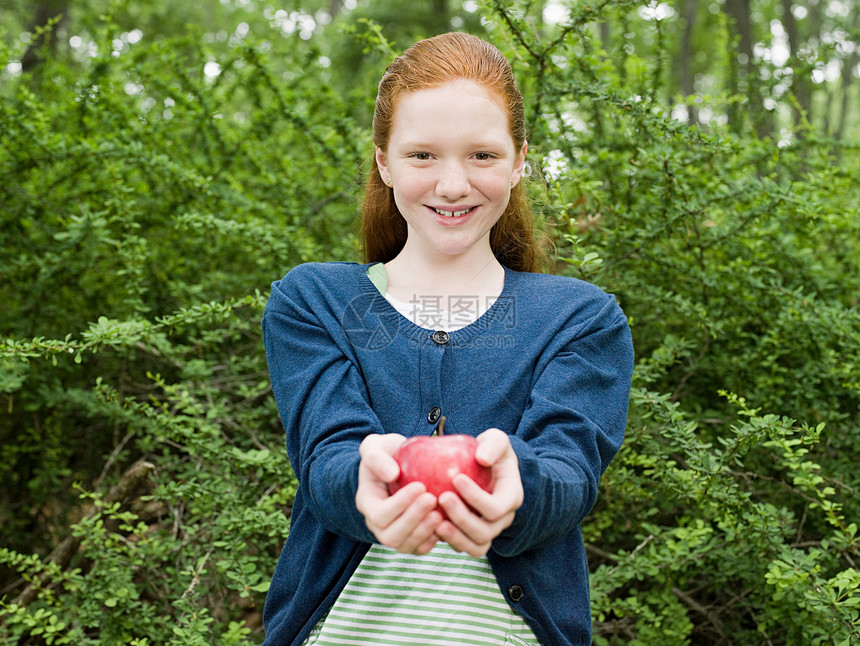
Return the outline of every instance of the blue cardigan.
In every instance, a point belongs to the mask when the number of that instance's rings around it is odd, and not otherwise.
[[[488,557],[502,592],[544,645],[591,645],[591,624],[587,562],[579,523],[596,502],[599,478],[619,448],[624,434],[634,355],[627,320],[614,298],[591,284],[570,278],[505,270],[504,290],[493,306],[475,323],[449,334],[418,327],[399,314],[383,297],[367,276],[368,265],[349,263],[311,263],[298,266],[274,284],[261,322],[273,389],[286,435],[287,452],[299,483],[292,510],[290,532],[275,571],[264,609],[265,646],[300,645],[337,597],[374,540],[355,504],[360,442],[370,433],[431,434],[440,413],[446,415],[446,432],[476,435],[493,426],[508,433],[517,456],[526,497],[511,526],[494,540]]]

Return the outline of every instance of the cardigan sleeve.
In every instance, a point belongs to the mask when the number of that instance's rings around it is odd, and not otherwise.
[[[532,387],[527,406],[511,441],[517,455],[525,494],[522,507],[517,511],[513,524],[494,540],[493,549],[502,556],[513,556],[558,540],[575,528],[592,508],[596,500],[600,478],[622,443],[625,429],[633,366],[633,350],[628,321],[613,297],[608,297],[585,324],[568,331],[562,343],[544,363]]]
[[[373,542],[373,537],[354,503],[358,483],[359,445],[368,434],[382,432],[378,418],[370,407],[368,393],[351,353],[351,347],[336,314],[319,294],[307,288],[307,271],[300,267],[293,270],[281,281],[275,282],[263,316],[263,337],[274,395],[286,435],[287,452],[305,501],[315,518],[329,531],[362,542]]]

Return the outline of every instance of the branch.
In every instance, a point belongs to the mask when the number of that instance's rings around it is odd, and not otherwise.
[[[720,635],[721,640],[725,640],[727,636],[721,622],[715,614],[709,611],[709,609],[699,603],[687,593],[677,587],[673,587],[672,591],[682,602],[685,605],[692,610],[696,611],[707,619]]]
[[[108,493],[104,499],[104,504],[108,505],[119,502],[126,502],[155,469],[153,464],[144,460],[139,460],[126,470],[119,481]],[[83,539],[71,534],[64,538],[60,543],[46,559],[45,564],[56,564],[61,570],[66,568],[79,549]],[[47,571],[41,571],[16,599],[14,603],[25,606],[32,602],[49,581],[51,574]],[[90,505],[85,514],[86,518],[94,516],[100,510],[94,505]]]

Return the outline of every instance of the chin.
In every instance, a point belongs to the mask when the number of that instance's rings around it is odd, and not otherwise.
[[[444,256],[452,258],[463,256],[469,252],[474,248],[471,244],[466,246],[451,246],[447,247],[437,248],[437,251]]]

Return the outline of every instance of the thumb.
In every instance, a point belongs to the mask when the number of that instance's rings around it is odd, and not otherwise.
[[[392,482],[398,478],[400,471],[399,466],[393,456],[406,438],[400,434],[370,435],[362,441],[359,451],[361,456],[361,465],[381,481],[388,483]]]
[[[495,428],[491,428],[483,432],[477,437],[478,445],[475,455],[476,461],[483,466],[491,466],[495,464],[505,456],[512,449],[508,435],[499,429]]]

